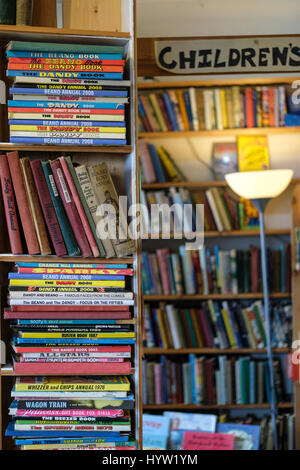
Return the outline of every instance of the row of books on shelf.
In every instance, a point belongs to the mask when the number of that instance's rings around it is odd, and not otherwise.
[[[274,444],[272,426],[272,420],[269,414],[258,417],[253,414],[234,418],[223,412],[220,416],[208,414],[184,412],[166,411],[161,415],[143,414],[143,440],[144,450],[150,449],[167,450],[225,450],[273,450]],[[291,413],[284,413],[276,416],[279,450],[294,450],[295,416]],[[160,433],[156,432],[159,427]]]
[[[186,348],[215,348],[220,349],[267,348],[267,340],[265,319],[262,301],[256,301],[252,303],[246,302],[227,301],[219,302],[209,300],[201,303],[195,308],[178,308],[171,304],[160,303],[159,307],[151,307],[147,302],[144,306],[144,347],[149,348],[179,349]],[[292,342],[292,308],[290,302],[278,301],[273,301],[271,305],[271,320],[272,342],[273,347],[278,348],[289,347]]]
[[[139,119],[139,132],[193,131],[219,129],[274,127],[289,125],[289,120],[284,120],[287,114],[293,115],[295,111],[293,104],[289,98],[289,90],[287,86],[281,85],[277,86],[232,86],[207,88],[209,87],[197,87],[166,89],[146,91],[140,91],[138,103]]]
[[[168,190],[146,191],[141,191],[141,199],[143,206],[143,212],[145,227],[145,233],[159,234],[174,233],[181,233],[183,229],[186,234],[197,233],[201,233],[201,228],[206,231],[230,232],[236,230],[255,230],[259,229],[258,214],[251,201],[234,196],[232,192],[227,188],[223,189],[215,187],[205,190],[193,191],[191,194],[187,189],[170,187]],[[161,210],[152,210],[152,206],[161,208]],[[169,206],[169,210],[165,209]]]
[[[43,160],[30,160],[26,157],[19,159],[18,152],[9,152],[0,156],[0,174],[2,193],[11,252],[15,254],[27,253],[33,255],[37,254],[63,256],[101,257],[126,256],[132,254],[135,250],[135,243],[131,240],[120,240],[112,230],[107,237],[100,239],[100,235],[97,230],[97,224],[105,217],[96,210],[104,203],[109,217],[109,207],[114,207],[116,213],[111,215],[111,219],[118,216],[118,221],[123,228],[127,225],[126,217],[118,203],[118,195],[106,163],[101,163],[91,166],[73,164],[71,157],[63,156],[51,161]]]
[[[131,411],[134,407],[134,398],[128,378],[124,376],[116,376],[78,377],[17,377],[10,394],[12,399],[9,408],[10,421],[6,430],[5,435],[12,438],[18,450],[99,450],[136,450],[136,445],[132,433]]]
[[[10,130],[10,142],[36,144],[99,145],[126,145],[125,106],[128,102],[128,88],[130,82],[123,80],[125,51],[123,46],[63,44],[53,43],[35,43],[12,41],[7,48],[7,56],[8,60],[7,77],[15,81],[9,91],[12,99],[8,100],[8,111]]]
[[[143,360],[143,381],[148,385],[144,389],[143,401],[145,405],[162,404],[229,405],[234,404],[264,404],[270,402],[270,387],[268,365],[267,360],[258,358],[225,356],[211,357],[199,357],[191,353],[188,357],[174,358],[162,355],[159,360]],[[292,389],[292,382],[284,378],[285,364],[285,356],[281,357],[273,361],[275,380],[275,391],[277,403],[291,401]]]
[[[143,294],[148,295],[198,295],[220,294],[256,293],[261,292],[262,288],[260,262],[260,248],[251,245],[250,250],[222,250],[216,245],[213,250],[204,246],[198,250],[190,250],[181,245],[176,253],[167,248],[162,248],[153,253],[142,252],[142,278]],[[279,250],[267,249],[267,256],[270,291],[286,293],[291,291],[291,263],[290,244],[282,243]],[[276,269],[271,268],[276,265]]]

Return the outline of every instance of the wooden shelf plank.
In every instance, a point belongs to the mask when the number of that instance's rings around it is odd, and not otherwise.
[[[199,294],[191,295],[144,295],[143,297],[144,301],[149,301],[147,302],[156,301],[177,301],[200,300],[228,300],[259,299],[263,298],[263,293],[242,293],[240,294],[215,294],[203,295]],[[271,293],[270,296],[272,298],[291,298],[291,293],[287,293]]]
[[[274,127],[254,128],[228,129],[218,130],[216,129],[212,130],[190,131],[179,131],[157,132],[140,132],[139,135],[140,138],[153,139],[178,138],[203,137],[229,136],[250,135],[260,135],[281,134],[300,133],[300,126],[295,126],[291,127]]]
[[[180,187],[190,189],[203,189],[213,187],[226,187],[229,185],[223,179],[222,181],[216,180],[210,180],[206,181],[180,181],[169,182],[143,183],[142,185],[142,189],[147,190],[163,189],[167,189],[171,187],[180,188]],[[300,183],[300,178],[293,178],[290,185],[294,185]],[[300,126],[299,129],[300,131]]]
[[[217,409],[215,410],[222,409],[243,409],[247,408],[252,409],[267,409],[271,406],[267,403],[261,404],[236,404],[214,405],[203,405],[189,404],[185,404],[179,403],[181,404],[163,404],[143,405],[143,410],[174,410],[178,409],[183,410],[202,410]],[[293,404],[290,402],[286,402],[284,403],[280,403],[276,405],[276,408],[292,408]]]
[[[72,35],[73,36],[85,36],[109,38],[130,38],[131,36],[129,32],[118,32],[106,31],[86,30],[82,30],[61,28],[34,26],[8,25],[0,25],[0,35],[3,36],[9,33],[14,34],[18,33],[37,34],[46,34],[58,36]]]
[[[245,78],[239,78],[235,76],[235,77],[229,79],[219,78],[214,78],[208,80],[204,78],[203,80],[199,79],[184,80],[172,81],[161,81],[157,79],[154,81],[146,80],[148,81],[139,81],[137,85],[139,90],[148,89],[177,88],[200,87],[209,87],[228,86],[241,85],[239,86],[248,85],[262,85],[289,84],[294,82],[294,80],[298,80],[300,77],[292,76],[286,76],[276,77],[272,76],[268,77],[253,77],[249,76]]]
[[[118,146],[83,146],[61,145],[39,145],[15,144],[7,142],[0,142],[0,150],[8,151],[12,151],[45,152],[58,152],[81,153],[119,153],[128,154],[132,152],[132,148],[130,145]]]
[[[233,354],[266,354],[268,350],[264,349],[251,348],[235,349],[227,349],[205,348],[185,348],[177,349],[155,348],[143,348],[143,353],[147,355],[165,355],[163,354],[172,355],[197,354],[212,354],[216,355]],[[281,353],[281,354],[290,352],[290,348],[286,347],[287,348],[273,348],[273,353]]]
[[[0,254],[0,262],[24,262],[31,263],[29,262],[50,263],[60,263],[93,264],[93,263],[100,264],[134,264],[134,257],[124,258],[93,258],[71,257],[44,256],[36,255],[37,256],[25,255]]]
[[[260,234],[259,230],[237,230],[228,232],[208,231],[204,231],[204,237],[208,238],[231,237],[244,237],[259,236]],[[143,242],[147,241],[151,241],[167,239],[178,240],[180,241],[188,237],[191,238],[191,234],[183,234],[179,236],[175,237],[176,234],[170,233],[168,237],[163,239],[163,234],[158,234],[158,238],[151,238],[149,235],[149,238],[143,238]],[[266,230],[264,234],[268,236],[277,235],[290,235],[291,233],[290,229],[275,229],[271,230]],[[197,235],[200,236],[199,232]]]

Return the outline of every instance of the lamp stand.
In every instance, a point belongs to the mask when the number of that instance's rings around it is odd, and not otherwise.
[[[274,450],[278,450],[277,426],[276,421],[277,411],[276,407],[275,386],[273,363],[272,343],[270,310],[269,305],[269,291],[267,269],[266,242],[265,244],[264,214],[264,212],[269,199],[254,199],[252,201],[259,213],[260,232],[261,257],[263,290],[264,302],[264,311],[266,324],[267,346],[267,352],[270,386],[270,410],[272,422],[274,445]]]

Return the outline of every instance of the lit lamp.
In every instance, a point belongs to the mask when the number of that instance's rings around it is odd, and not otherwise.
[[[293,170],[269,170],[263,171],[240,172],[227,174],[225,178],[230,188],[238,195],[243,198],[251,200],[259,212],[261,255],[262,275],[264,302],[264,311],[266,323],[267,343],[267,352],[270,382],[270,395],[271,397],[270,404],[274,441],[274,450],[278,449],[276,418],[276,407],[274,381],[272,348],[271,329],[271,323],[269,305],[269,291],[267,277],[267,267],[264,222],[264,211],[270,199],[279,196],[287,188],[291,181],[293,174]]]

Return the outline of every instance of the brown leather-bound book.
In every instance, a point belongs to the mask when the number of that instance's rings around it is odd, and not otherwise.
[[[7,157],[11,175],[19,213],[24,233],[28,251],[29,255],[40,254],[40,249],[36,232],[32,216],[30,210],[29,204],[24,184],[24,182],[19,159],[18,151],[7,153]]]
[[[205,217],[207,218],[210,228],[210,230],[215,231],[217,230],[217,228],[213,215],[206,196],[205,191],[199,191],[200,194],[203,201],[204,207]]]
[[[9,168],[6,155],[0,155],[0,176],[4,208],[11,250],[12,254],[23,254],[23,250],[17,216],[16,207],[13,189]]]
[[[197,316],[196,310],[192,308],[190,309],[191,317],[196,336],[198,345],[199,348],[203,348],[204,345],[200,327]]]
[[[34,224],[40,248],[41,255],[48,255],[52,253],[48,238],[47,232],[43,217],[42,212],[37,194],[37,189],[36,189],[29,160],[28,158],[22,158],[20,161],[21,168],[23,175],[25,188],[29,204],[30,210]]]

